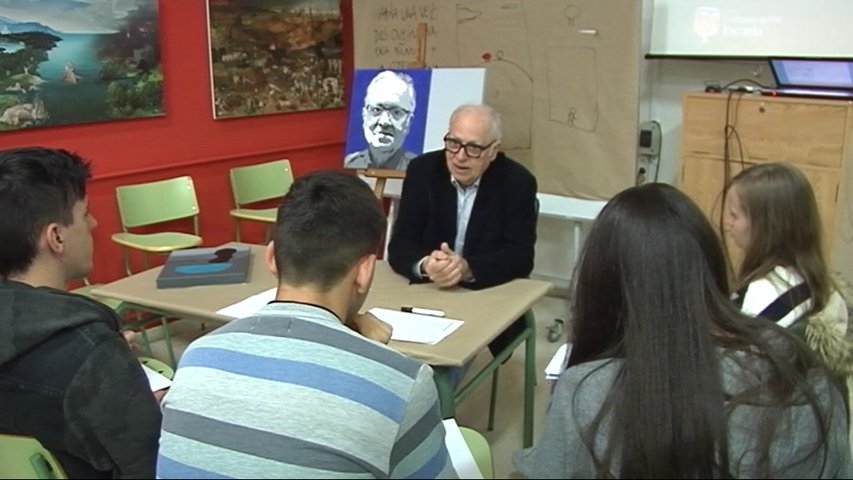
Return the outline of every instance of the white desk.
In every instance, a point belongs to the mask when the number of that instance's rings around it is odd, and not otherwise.
[[[605,200],[589,200],[570,197],[567,197],[540,192],[536,194],[539,201],[539,215],[567,220],[573,222],[574,261],[576,262],[580,253],[582,227],[584,222],[592,222],[607,203]]]

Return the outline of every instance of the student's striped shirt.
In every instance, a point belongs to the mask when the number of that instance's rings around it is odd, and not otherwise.
[[[332,312],[316,306],[289,302],[273,302],[251,317],[232,322],[194,341],[183,354],[171,387],[163,402],[163,425],[157,469],[159,478],[289,477],[294,478],[447,478],[456,476],[445,447],[437,393],[431,368],[346,328]]]

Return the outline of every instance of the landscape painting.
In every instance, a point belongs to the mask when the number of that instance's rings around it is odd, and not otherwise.
[[[342,24],[339,0],[208,0],[208,21],[214,118],[219,119],[343,107]]]
[[[158,32],[158,0],[0,0],[0,132],[34,127],[73,124],[163,115],[162,78]]]

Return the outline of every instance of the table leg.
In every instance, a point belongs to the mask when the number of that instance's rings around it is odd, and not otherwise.
[[[526,448],[532,446],[533,442],[533,427],[535,404],[535,370],[536,366],[535,343],[536,338],[535,331],[535,317],[531,309],[525,315],[525,323],[530,333],[526,339],[525,360],[524,410],[523,445]]]
[[[524,314],[525,329],[516,339],[494,358],[456,393],[451,381],[450,368],[434,368],[434,379],[438,392],[442,418],[455,418],[455,408],[457,403],[463,400],[484,380],[494,373],[518,345],[525,341],[524,388],[523,427],[523,447],[530,447],[533,442],[533,425],[535,405],[536,364],[535,345],[536,336],[535,331],[535,315],[531,309]]]
[[[396,219],[399,199],[391,198],[390,201],[388,213],[384,248],[382,258],[387,259],[388,257],[388,246],[393,229],[393,226]]]
[[[454,389],[450,376],[450,368],[436,368],[434,371],[434,380],[437,388],[440,405],[441,413],[443,419],[454,418],[455,416],[456,399]]]
[[[581,243],[581,237],[582,223],[579,221],[573,221],[573,250],[574,264],[571,268],[575,268],[580,255]]]

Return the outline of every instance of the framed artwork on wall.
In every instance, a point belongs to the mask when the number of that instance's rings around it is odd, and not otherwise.
[[[343,68],[342,21],[338,0],[207,0],[209,42],[214,118],[219,119],[343,107]]]
[[[0,2],[0,132],[27,128],[157,116],[163,115],[162,74],[158,33],[158,0],[117,0],[110,2],[86,2],[74,0],[36,0],[23,2]]]

